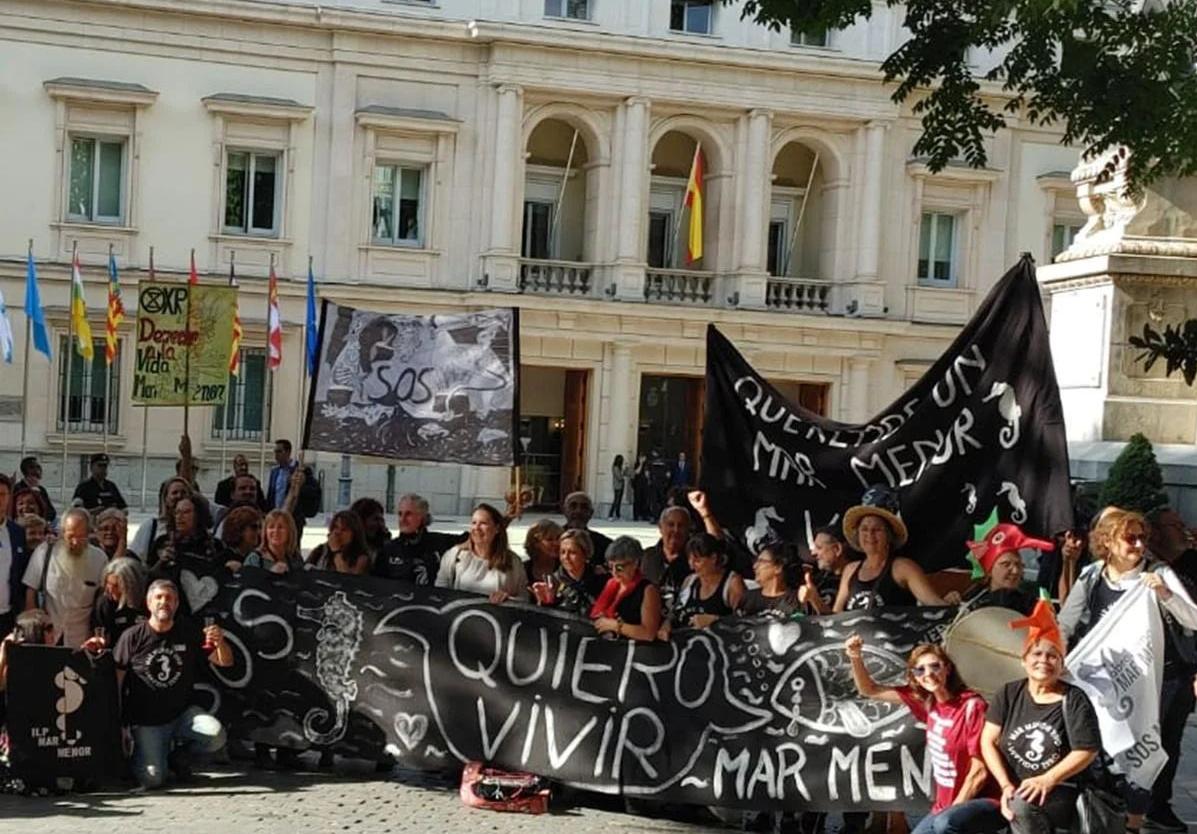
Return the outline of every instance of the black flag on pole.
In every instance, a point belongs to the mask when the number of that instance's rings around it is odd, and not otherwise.
[[[767,538],[782,538],[808,547],[818,526],[841,523],[845,509],[857,504],[867,487],[882,483],[900,491],[902,515],[911,533],[906,553],[929,571],[964,563],[967,541],[992,512],[1042,537],[1067,528],[1072,522],[1065,426],[1034,265],[1025,258],[1001,279],[947,351],[915,385],[866,424],[846,424],[819,416],[786,399],[711,325],[707,337],[706,418],[703,435],[702,483],[721,522],[742,532],[750,547]]]

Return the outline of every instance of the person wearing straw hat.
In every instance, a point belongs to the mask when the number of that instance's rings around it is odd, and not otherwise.
[[[895,556],[894,552],[905,545],[909,537],[907,528],[900,515],[900,507],[897,492],[884,485],[874,485],[866,491],[860,504],[846,511],[843,523],[845,537],[851,546],[865,555],[864,561],[849,564],[844,568],[834,609],[835,613],[851,610],[876,608],[885,606],[942,605],[953,604],[937,594],[920,566],[909,558]]]
[[[967,545],[974,561],[981,571],[984,582],[975,592],[965,597],[965,604],[972,610],[988,607],[1005,607],[1029,617],[1036,603],[1037,595],[1023,588],[1024,565],[1020,552],[1023,548],[1049,552],[1055,549],[1055,543],[1027,536],[1016,524],[1002,523],[996,525],[979,541],[968,541]]]
[[[1048,602],[1040,599],[1029,617],[1009,623],[1011,628],[1028,628],[1022,651],[1022,663],[1027,677],[1006,684],[991,700],[981,738],[981,757],[1001,789],[1001,811],[1009,822],[1012,834],[1045,834],[1069,828],[1076,815],[1078,788],[1075,779],[1093,762],[1102,746],[1098,720],[1090,700],[1082,690],[1062,680],[1066,644]]]

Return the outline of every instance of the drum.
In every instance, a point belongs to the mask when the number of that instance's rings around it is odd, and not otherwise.
[[[987,607],[961,614],[946,631],[943,642],[946,651],[966,685],[989,699],[1006,683],[1026,676],[1021,663],[1021,653],[1026,631],[1010,629],[1009,623],[1024,616],[1020,612],[1000,607]]]

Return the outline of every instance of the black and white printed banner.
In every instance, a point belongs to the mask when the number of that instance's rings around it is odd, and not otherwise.
[[[39,786],[53,786],[55,778],[100,779],[112,774],[119,759],[120,743],[115,668],[110,654],[93,657],[81,651],[38,645],[13,644],[9,648],[9,662],[7,682],[7,726],[10,764],[14,774]]]
[[[996,508],[1001,520],[1015,522],[1034,535],[1049,536],[1072,524],[1065,428],[1042,305],[1032,263],[1024,259],[1001,279],[947,351],[913,387],[866,424],[845,424],[819,416],[786,399],[711,325],[707,337],[706,412],[703,435],[702,483],[721,522],[742,532],[749,546],[773,535],[808,546],[817,527],[837,523],[871,485],[884,484],[900,491],[902,514],[911,534],[906,553],[930,570],[962,564],[974,529]]]
[[[930,772],[924,757],[924,732],[905,707],[857,699],[842,642],[854,631],[865,637],[867,666],[882,683],[902,683],[907,653],[918,643],[938,641],[955,609],[893,609],[781,623],[728,619],[707,630],[680,630],[669,643],[642,643],[600,638],[589,623],[528,607],[491,605],[478,596],[317,571],[280,576],[249,568],[218,579],[194,562],[183,573],[183,590],[198,615],[215,614],[234,648],[235,663],[200,688],[235,736],[300,748],[326,744],[345,754],[375,759],[388,749],[403,767],[441,770],[468,759],[541,774],[582,789],[698,804],[760,808],[925,808]]]
[[[321,317],[319,361],[308,404],[303,448],[397,459],[445,461],[486,465],[514,465],[517,453],[519,387],[518,310],[498,309],[459,315],[416,316],[384,314],[346,307],[324,300]]]

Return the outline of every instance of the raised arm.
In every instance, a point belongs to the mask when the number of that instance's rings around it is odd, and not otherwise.
[[[687,495],[688,501],[702,519],[706,532],[717,538],[723,538],[723,529],[715,517],[710,507],[706,493],[701,490],[691,490]]]
[[[879,685],[872,677],[868,671],[863,658],[864,639],[854,633],[845,641],[845,651],[850,659],[854,683],[859,694],[864,697],[900,705],[902,701],[896,688]]]

